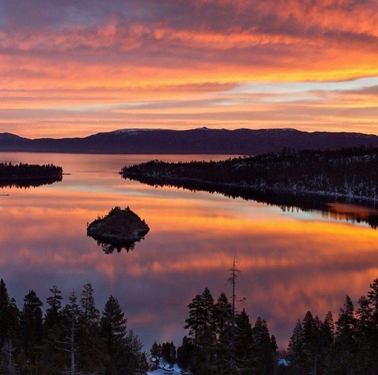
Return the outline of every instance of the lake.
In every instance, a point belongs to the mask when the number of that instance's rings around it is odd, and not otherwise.
[[[28,189],[0,188],[1,212],[0,237],[0,277],[4,279],[11,297],[15,297],[18,307],[22,308],[24,295],[32,288],[44,303],[49,295],[49,288],[56,284],[61,290],[66,304],[70,291],[75,290],[79,297],[84,284],[91,283],[95,293],[96,306],[102,311],[110,294],[118,299],[128,320],[128,328],[138,335],[148,352],[154,340],[159,342],[172,341],[178,346],[186,332],[183,327],[188,316],[188,305],[196,294],[201,294],[207,286],[216,300],[221,291],[231,296],[231,286],[226,284],[234,257],[241,272],[237,280],[237,296],[241,299],[246,296],[246,302],[238,304],[238,310],[245,308],[253,324],[259,315],[266,320],[271,334],[275,335],[281,348],[285,348],[298,317],[301,321],[308,310],[323,320],[328,311],[333,312],[335,321],[348,293],[356,305],[360,296],[366,294],[372,281],[378,277],[378,232],[359,220],[348,220],[344,208],[331,203],[332,210],[329,214],[315,211],[304,212],[298,209],[286,209],[239,198],[231,199],[219,194],[196,192],[170,187],[158,188],[123,179],[118,173],[123,166],[155,159],[167,161],[220,160],[228,156],[200,155],[87,155],[20,153],[0,153],[0,162],[52,164],[62,166],[65,174],[62,182]],[[150,231],[142,241],[136,244],[133,251],[105,254],[96,241],[86,235],[86,225],[99,216],[106,215],[114,206],[129,207],[149,224]]]

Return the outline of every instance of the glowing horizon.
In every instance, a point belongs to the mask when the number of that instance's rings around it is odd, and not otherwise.
[[[29,138],[85,136],[99,132],[128,128],[160,128],[181,130],[205,126],[211,128],[293,128],[306,131],[344,131],[378,134],[378,26],[378,4],[372,0],[272,1],[189,0],[172,2],[147,0],[109,1],[104,5],[100,0],[73,2],[38,0],[33,2],[0,0],[0,132],[9,132]]]

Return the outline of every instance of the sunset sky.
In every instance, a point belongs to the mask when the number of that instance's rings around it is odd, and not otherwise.
[[[309,131],[349,131],[378,134],[378,1],[370,0],[141,0],[0,0],[0,132],[9,132],[30,138],[49,137],[85,136],[99,132],[127,128],[169,128],[178,130],[205,126],[211,128],[293,128]]]

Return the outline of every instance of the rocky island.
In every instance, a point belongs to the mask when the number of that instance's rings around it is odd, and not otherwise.
[[[149,231],[148,225],[136,214],[128,207],[123,210],[119,207],[115,207],[103,218],[99,217],[87,226],[87,235],[97,240],[98,244],[102,245],[103,249],[106,253],[112,253],[116,248],[119,253],[123,247],[127,250],[133,249],[135,242],[140,241]]]

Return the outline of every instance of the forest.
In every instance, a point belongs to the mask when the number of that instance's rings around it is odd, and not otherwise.
[[[378,197],[378,171],[376,167],[378,159],[378,148],[361,147],[333,150],[304,150],[297,152],[289,148],[285,148],[279,153],[271,153],[247,157],[232,158],[222,161],[195,161],[184,163],[171,163],[155,160],[140,164],[124,167],[120,173],[123,178],[135,179],[142,182],[154,185],[171,185],[190,189],[207,190],[213,191],[222,188],[226,188],[226,194],[238,196],[248,195],[253,191],[258,196],[268,195],[284,194],[289,197],[299,198],[312,195],[353,200],[363,200],[376,204]]]
[[[47,374],[51,375],[66,374],[74,375],[83,374],[136,374],[145,374],[148,368],[145,354],[142,350],[142,344],[133,331],[127,329],[127,321],[116,297],[110,296],[102,313],[97,309],[93,295],[94,291],[91,284],[85,284],[79,297],[74,291],[70,293],[67,304],[62,306],[63,295],[57,286],[53,286],[50,290],[50,295],[46,301],[47,308],[43,311],[43,303],[34,291],[30,290],[24,297],[22,309],[19,310],[14,299],[9,297],[5,282],[1,279],[0,288],[0,374]]]
[[[22,163],[17,164],[7,163],[0,163],[0,187],[6,187],[25,188],[34,187],[61,181],[63,175],[63,171],[62,167],[51,164],[41,165]]]
[[[200,375],[299,375],[307,374],[320,375],[376,375],[378,371],[378,278],[371,283],[367,295],[359,298],[356,310],[350,297],[346,295],[345,302],[335,322],[329,311],[323,321],[308,311],[302,321],[298,319],[288,343],[288,349],[279,353],[274,335],[270,335],[267,322],[259,316],[253,326],[245,309],[238,311],[236,305],[243,300],[237,297],[236,281],[239,271],[233,264],[227,283],[233,287],[230,299],[222,292],[216,301],[207,287],[188,304],[188,316],[183,322],[187,332],[177,350],[173,342],[153,343],[149,355],[142,350],[143,346],[139,339],[127,325],[127,320],[117,299],[113,295],[108,298],[102,313],[96,308],[92,284],[85,284],[80,295],[71,291],[66,306],[62,305],[63,295],[57,286],[52,287],[44,310],[43,303],[32,289],[25,295],[22,308],[18,308],[15,299],[9,297],[5,281],[0,280],[0,374],[65,374],[144,375],[164,364],[165,368],[177,364],[185,374]]]
[[[367,295],[360,297],[356,310],[350,297],[346,295],[344,305],[340,308],[337,320],[333,320],[332,312],[328,312],[323,320],[308,311],[302,320],[298,319],[288,343],[287,353],[279,353],[274,335],[270,336],[267,322],[259,316],[253,326],[245,309],[239,312],[235,307],[236,295],[233,291],[230,302],[223,292],[215,302],[208,288],[201,294],[194,297],[189,306],[189,318],[185,319],[188,336],[183,337],[182,346],[177,349],[177,362],[181,368],[194,375],[344,375],[378,375],[378,278],[371,283]],[[172,360],[172,344],[166,343],[162,345],[156,344],[151,351],[152,356],[158,353],[168,362]],[[235,281],[238,270],[233,266],[230,278],[234,291]]]
[[[51,164],[42,165],[22,163],[17,164],[7,163],[0,163],[0,179],[11,178],[26,178],[49,177],[62,175],[63,172],[62,167]]]

